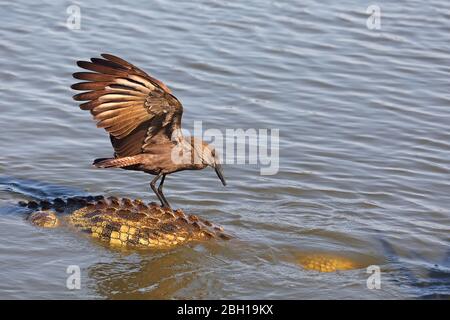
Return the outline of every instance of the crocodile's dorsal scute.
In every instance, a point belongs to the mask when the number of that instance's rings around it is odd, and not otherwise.
[[[154,203],[146,204],[139,199],[133,200],[126,198],[95,196],[97,197],[73,197],[65,200],[58,198],[52,201],[28,202],[19,203],[33,210],[28,219],[31,223],[43,227],[57,227],[61,222],[65,222],[70,226],[89,233],[94,237],[113,245],[129,247],[146,247],[161,248],[172,247],[190,241],[199,241],[213,239],[230,239],[228,235],[223,232],[223,228],[195,215],[188,215],[179,209],[174,211],[161,207]],[[59,218],[58,213],[67,213],[65,218]]]

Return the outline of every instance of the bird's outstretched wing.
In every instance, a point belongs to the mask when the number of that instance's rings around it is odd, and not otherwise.
[[[78,61],[77,66],[93,72],[78,72],[73,74],[74,78],[87,81],[74,84],[70,87],[76,90],[88,91],[76,95],[72,98],[78,101],[89,101],[79,105],[81,109],[90,111],[97,123],[97,127],[104,128],[110,135],[112,144],[117,155],[121,157],[134,155],[144,152],[151,144],[166,143],[173,140],[172,135],[180,131],[183,108],[181,104],[166,85],[125,60],[110,54],[101,54],[102,58],[93,58],[89,61]]]

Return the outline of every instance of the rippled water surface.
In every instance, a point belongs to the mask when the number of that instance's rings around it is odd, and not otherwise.
[[[448,296],[450,292],[450,163],[450,5],[448,1],[375,1],[381,7],[381,30],[367,29],[366,4],[360,1],[159,1],[124,1],[77,1],[81,9],[81,30],[68,30],[66,24],[68,2],[1,1],[0,52],[0,235],[0,298],[264,298],[379,298],[386,299]],[[120,195],[155,200],[148,186],[150,176],[136,172],[92,169],[91,160],[113,154],[106,134],[72,101],[71,74],[76,71],[75,61],[96,56],[104,51],[124,57],[167,83],[184,105],[184,127],[192,130],[194,121],[202,119],[204,128],[280,128],[280,168],[276,175],[262,176],[256,165],[225,165],[228,186],[224,189],[212,170],[178,173],[166,179],[166,194],[175,206],[217,222],[235,235],[235,240],[192,245],[164,251],[122,252],[113,250],[65,229],[45,230],[29,225],[15,202],[25,199],[88,194]],[[334,273],[320,273],[304,270],[297,262],[299,255],[311,252],[336,253],[356,260],[362,266],[379,265],[382,271],[381,290],[368,290],[366,268]],[[82,274],[81,290],[66,289],[66,267],[79,264]]]

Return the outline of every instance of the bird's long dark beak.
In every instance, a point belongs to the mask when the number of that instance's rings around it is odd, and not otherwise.
[[[224,186],[226,186],[226,182],[224,177],[223,175],[223,171],[222,166],[218,163],[216,163],[214,167],[216,173],[219,178]]]

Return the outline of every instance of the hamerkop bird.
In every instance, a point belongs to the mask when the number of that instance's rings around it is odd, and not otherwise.
[[[74,78],[87,81],[74,84],[70,87],[76,90],[83,90],[88,91],[73,96],[76,101],[89,101],[79,105],[81,109],[90,111],[97,123],[97,127],[103,128],[109,133],[111,142],[115,152],[113,158],[103,158],[94,160],[93,165],[99,168],[118,168],[141,171],[157,176],[151,181],[150,186],[164,207],[171,208],[163,193],[163,185],[166,175],[183,170],[198,170],[210,166],[214,169],[224,186],[226,184],[219,159],[214,149],[199,138],[184,137],[181,131],[182,105],[166,85],[130,63],[116,56],[109,54],[101,54],[102,58],[93,58],[89,61],[78,61],[77,66],[94,72],[78,72],[73,74]],[[158,188],[154,185],[161,179]]]

